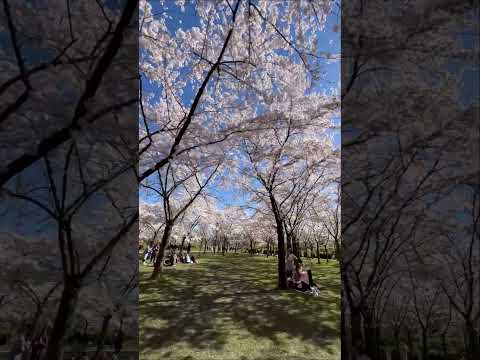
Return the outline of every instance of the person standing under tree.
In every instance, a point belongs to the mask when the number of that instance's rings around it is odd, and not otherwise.
[[[287,278],[291,278],[293,275],[293,271],[295,270],[295,266],[297,259],[297,258],[293,253],[292,249],[290,248],[289,248],[287,253],[286,266],[286,272]]]

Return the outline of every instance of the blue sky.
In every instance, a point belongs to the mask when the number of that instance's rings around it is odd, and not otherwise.
[[[181,28],[186,29],[199,25],[199,21],[192,3],[187,1],[184,12],[181,12],[179,7],[176,6],[173,1],[165,1],[166,5],[162,7],[158,1],[151,1],[152,13],[157,14],[165,12],[171,17],[167,21],[167,26],[172,33]],[[340,30],[340,11],[338,7],[334,7],[328,17],[324,31],[320,34],[321,50],[329,52],[339,54],[341,49],[340,40],[340,32],[333,32],[335,24]],[[340,79],[340,61],[327,64],[323,64],[323,68],[322,81],[320,86],[314,90],[324,90],[328,92],[333,88],[338,88]],[[226,204],[239,204],[234,195],[235,189],[226,190],[211,186],[208,192],[214,195]],[[195,94],[193,89],[187,87],[184,91],[182,98],[183,103],[187,106],[192,102]],[[153,84],[143,80],[143,88],[146,93],[159,93],[158,88]],[[340,131],[338,130],[332,133],[335,148],[340,146]],[[335,125],[340,125],[340,116],[332,119]],[[144,194],[140,194],[141,199],[147,201]],[[154,101],[159,98],[155,96]]]

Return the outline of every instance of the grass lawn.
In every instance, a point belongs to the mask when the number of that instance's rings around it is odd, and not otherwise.
[[[200,255],[199,263],[194,265],[179,264],[174,268],[166,268],[160,279],[152,282],[147,279],[152,269],[141,265],[140,302],[140,359],[205,360],[301,360],[340,359],[340,279],[338,263],[332,260],[318,265],[315,260],[304,259],[304,266],[313,270],[314,279],[320,287],[321,294],[318,298],[292,291],[277,290],[276,259],[269,256],[232,255]]]

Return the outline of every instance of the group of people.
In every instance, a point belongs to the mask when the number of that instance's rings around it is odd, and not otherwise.
[[[28,329],[22,329],[18,333],[8,357],[9,360],[46,360],[46,353],[48,342],[48,333],[51,328],[52,327],[47,325],[39,334],[33,337],[30,335]],[[102,351],[94,358],[98,360],[118,360],[122,348],[123,338],[123,331],[120,329],[117,333],[114,343],[114,351],[109,353]],[[87,352],[83,351],[81,354],[71,356],[71,360],[89,360],[94,359],[88,356]]]
[[[19,360],[23,359],[36,360],[43,359],[46,351],[48,340],[48,335],[49,327],[45,327],[39,334],[33,337],[28,335],[28,330],[20,331],[17,336],[16,340],[14,341],[12,350],[11,350],[9,359],[14,360]]]
[[[190,246],[187,247],[187,252],[183,254],[182,250],[178,255],[175,250],[170,249],[170,253],[164,261],[164,266],[173,266],[178,263],[192,264],[197,262],[196,258],[190,252]],[[157,256],[159,249],[159,244],[153,245],[148,245],[143,255],[143,264],[145,265],[149,264],[151,265],[155,260]]]
[[[143,261],[144,265],[153,263],[155,260],[159,249],[159,245],[157,244],[153,245],[149,245],[145,251],[143,257]]]
[[[177,255],[175,252],[171,252],[167,258],[165,259],[164,264],[166,266],[174,266],[178,263],[191,264],[193,264],[197,262],[197,260],[194,255],[192,255],[188,252],[184,254],[181,253]]]
[[[287,284],[289,288],[302,292],[307,292],[317,296],[319,295],[319,290],[318,286],[314,282],[310,272],[310,276],[309,272],[305,270],[301,261],[298,257],[296,257],[292,250],[288,249],[286,261],[286,266]]]

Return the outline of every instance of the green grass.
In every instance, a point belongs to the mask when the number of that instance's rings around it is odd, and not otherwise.
[[[199,263],[194,265],[178,265],[174,268],[167,268],[157,281],[147,280],[152,268],[141,266],[140,300],[140,343],[141,359],[202,360],[315,360],[340,358],[340,280],[338,264],[335,260],[318,265],[315,261],[304,260],[305,267],[313,269],[314,279],[320,287],[321,296],[314,297],[289,290],[277,290],[276,258],[233,254],[225,256],[200,255]]]

